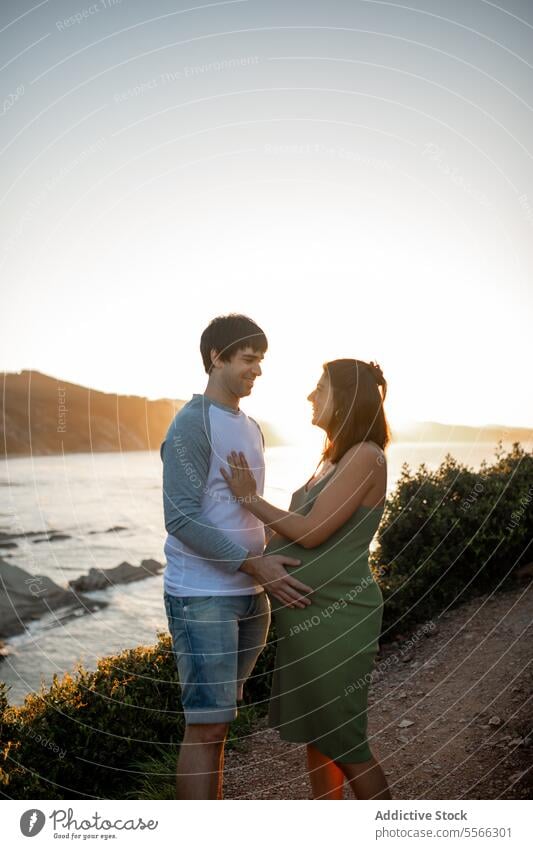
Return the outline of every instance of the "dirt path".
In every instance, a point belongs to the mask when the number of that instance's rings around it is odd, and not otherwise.
[[[433,630],[415,632],[410,644],[391,644],[380,654],[370,695],[369,728],[371,747],[387,774],[394,799],[531,798],[533,789],[533,663],[533,585],[525,583],[511,591],[478,598],[441,616]],[[309,799],[304,746],[280,742],[278,734],[262,722],[251,737],[226,755],[224,793],[226,798],[285,799]]]

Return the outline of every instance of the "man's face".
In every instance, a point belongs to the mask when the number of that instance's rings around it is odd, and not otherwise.
[[[260,364],[264,357],[263,353],[255,351],[250,347],[237,351],[229,361],[220,363],[221,373],[221,377],[226,387],[231,393],[240,398],[250,394],[254,385],[254,380],[262,374]]]

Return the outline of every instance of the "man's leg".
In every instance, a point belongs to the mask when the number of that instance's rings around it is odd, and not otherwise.
[[[262,592],[255,595],[246,597],[247,601],[247,608],[239,623],[238,657],[237,664],[237,701],[242,700],[244,683],[252,674],[256,663],[265,646],[271,619],[271,605],[266,593]]]
[[[173,597],[165,593],[165,605],[177,663],[181,689],[181,698],[186,726],[178,760],[176,784],[178,799],[214,799],[222,797],[223,748],[229,724],[237,715],[236,695],[237,663],[239,636],[239,620],[248,607],[249,597],[206,596],[196,597]]]
[[[181,746],[178,759],[176,785],[176,799],[221,799],[224,755],[224,742],[228,733],[229,724],[217,723],[219,724],[199,724],[187,725]]]

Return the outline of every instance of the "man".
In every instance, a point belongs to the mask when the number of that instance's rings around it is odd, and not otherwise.
[[[268,347],[264,332],[252,321],[242,314],[216,317],[202,333],[200,348],[208,380],[204,395],[196,394],[176,415],[161,446],[165,524],[168,534],[165,546],[164,599],[179,674],[186,728],[178,759],[176,787],[178,799],[221,799],[224,745],[230,722],[237,716],[237,701],[242,698],[242,688],[265,644],[270,620],[270,607],[264,588],[284,604],[302,607],[308,605],[310,588],[289,575],[284,567],[300,565],[296,559],[279,555],[263,556],[265,533],[263,524],[244,509],[232,495],[220,469],[228,470],[227,457],[233,449],[243,450],[249,460],[262,493],[264,482],[263,438],[258,424],[239,409],[239,400],[251,393],[255,379],[261,375],[260,364]]]

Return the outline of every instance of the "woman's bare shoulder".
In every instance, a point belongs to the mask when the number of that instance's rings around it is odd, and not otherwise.
[[[376,462],[380,465],[384,465],[386,461],[385,453],[381,447],[372,441],[363,441],[352,446],[347,450],[339,462],[338,466],[351,464],[357,462],[362,462],[372,464]]]

